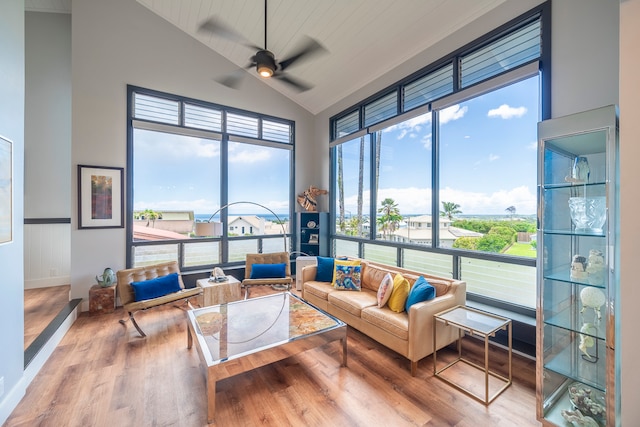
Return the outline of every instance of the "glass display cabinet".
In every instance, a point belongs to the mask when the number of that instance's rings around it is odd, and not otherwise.
[[[618,113],[614,105],[564,117],[543,121],[538,124],[538,178],[537,341],[537,418],[546,426],[594,425],[586,416],[600,426],[619,426],[619,356],[615,345],[619,332],[619,269],[617,264],[619,248]]]

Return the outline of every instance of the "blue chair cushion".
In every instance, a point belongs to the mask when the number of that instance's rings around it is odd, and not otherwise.
[[[168,275],[144,281],[136,282],[132,282],[131,285],[134,291],[135,301],[139,301],[151,299],[159,297],[182,290],[181,289],[177,272]]]
[[[405,308],[408,313],[410,306],[419,302],[427,301],[435,298],[435,288],[421,275],[415,282],[413,286],[410,291],[405,304]]]
[[[330,257],[325,257],[317,256],[317,267],[315,280],[322,282],[332,282],[333,278],[334,266],[334,258]]]
[[[273,264],[253,264],[251,267],[250,279],[286,278],[286,263],[275,263]]]

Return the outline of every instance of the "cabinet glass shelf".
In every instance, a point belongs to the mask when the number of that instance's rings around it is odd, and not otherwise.
[[[540,122],[538,126],[538,195],[539,199],[537,245],[538,249],[537,270],[538,281],[537,334],[537,416],[544,426],[568,426],[567,411],[575,410],[569,390],[589,388],[601,403],[599,412],[587,413],[599,427],[619,426],[619,377],[614,343],[618,340],[619,332],[616,320],[619,310],[618,236],[619,232],[618,209],[619,204],[617,113],[615,105],[573,115]]]

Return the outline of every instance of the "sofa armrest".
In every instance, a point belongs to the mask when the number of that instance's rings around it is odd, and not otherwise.
[[[309,265],[302,268],[302,282],[304,288],[304,283],[310,281],[315,281],[315,279],[317,271],[317,265]]]
[[[464,305],[466,301],[466,282],[456,281],[446,294],[429,301],[420,302],[411,306],[409,312],[409,359],[414,361],[419,360],[433,352],[433,333],[434,315],[449,308],[459,305]],[[440,348],[452,342],[457,336],[456,329],[442,324],[438,324],[437,336],[438,340],[436,348]]]

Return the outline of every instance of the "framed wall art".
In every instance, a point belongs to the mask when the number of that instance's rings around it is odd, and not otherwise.
[[[13,167],[12,142],[4,137],[0,136],[0,244],[8,243],[12,241],[13,236],[12,232],[13,208],[13,181],[12,177]]]
[[[124,168],[81,165],[78,165],[78,229],[101,228],[124,228]]]

